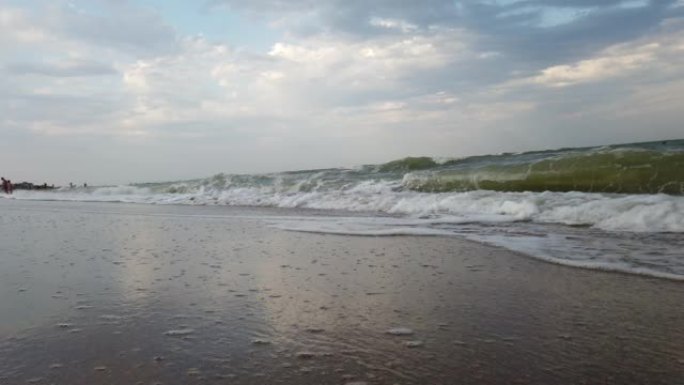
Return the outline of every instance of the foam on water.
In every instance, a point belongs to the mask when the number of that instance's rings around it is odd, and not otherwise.
[[[320,233],[374,236],[411,235],[457,235],[476,241],[503,247],[548,261],[578,267],[634,273],[680,280],[684,275],[684,197],[663,194],[647,195],[606,194],[577,192],[514,192],[480,191],[429,193],[401,189],[397,182],[377,180],[362,182],[337,190],[302,191],[279,190],[270,185],[265,187],[214,188],[204,185],[194,189],[173,187],[183,192],[172,193],[151,188],[127,186],[44,192],[16,191],[15,199],[37,199],[169,204],[257,206],[335,210],[363,212],[365,216],[339,217],[279,218],[273,226],[283,229]]]
[[[635,195],[570,192],[517,192],[477,191],[442,193],[425,193],[398,189],[395,182],[381,181],[367,181],[346,189],[329,191],[305,191],[283,192],[268,188],[244,188],[212,189],[201,187],[192,192],[176,193],[155,192],[149,189],[129,186],[98,188],[83,190],[48,192],[16,191],[14,199],[56,200],[169,204],[256,206],[374,212],[420,217],[449,218],[449,221],[489,223],[527,221],[538,223],[555,223],[575,226],[580,225],[611,231],[652,232],[684,232],[684,197],[663,194],[647,195]]]
[[[279,229],[304,232],[362,236],[430,235],[435,236],[455,236],[508,249],[549,262],[575,267],[643,275],[674,280],[684,280],[684,237],[677,233],[616,232],[593,228],[529,222],[515,222],[497,221],[483,222],[467,221],[462,218],[445,216],[439,218],[355,217],[307,217],[275,218],[271,219],[271,226]]]
[[[167,336],[186,336],[194,333],[195,331],[192,329],[186,328],[184,329],[179,329],[169,330],[164,333]]]
[[[396,327],[390,329],[386,331],[386,334],[397,336],[405,336],[412,335],[414,334],[413,330],[405,327]]]

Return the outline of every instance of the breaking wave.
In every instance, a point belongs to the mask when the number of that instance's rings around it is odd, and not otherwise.
[[[448,216],[461,218],[464,222],[515,222],[554,223],[575,226],[585,226],[611,231],[652,232],[684,232],[684,197],[664,194],[624,194],[573,192],[504,192],[484,190],[457,192],[429,193],[405,189],[401,180],[369,180],[347,183],[324,176],[332,171],[323,171],[304,179],[299,176],[294,180],[264,176],[255,177],[219,175],[200,181],[149,186],[125,186],[67,190],[55,192],[18,192],[14,195],[20,199],[90,201],[165,204],[252,206],[337,210],[428,217]],[[328,184],[342,184],[333,190]]]
[[[289,223],[283,227],[293,230],[372,235],[413,234],[417,235],[456,234],[474,240],[501,246],[546,260],[568,265],[622,271],[661,277],[684,279],[684,239],[681,235],[684,230],[684,140],[578,149],[570,149],[474,157],[441,161],[426,157],[401,159],[381,165],[369,165],[351,169],[324,169],[252,175],[219,174],[208,178],[189,181],[86,188],[63,188],[53,191],[15,191],[14,199],[57,200],[200,205],[254,206],[335,210],[367,213],[366,218],[395,218],[404,222],[398,223],[373,220],[373,224],[360,223],[358,217],[350,222],[307,222]]]
[[[402,159],[381,165],[370,165],[352,169],[326,169],[250,175],[219,174],[209,178],[181,182],[153,183],[123,186],[67,189],[63,188],[53,192],[17,192],[17,198],[87,201],[111,201],[137,203],[260,206],[376,212],[417,216],[433,216],[448,215],[475,221],[526,221],[587,226],[614,231],[657,232],[684,232],[684,140],[577,149],[566,149],[536,152],[472,157],[439,162],[427,157]]]

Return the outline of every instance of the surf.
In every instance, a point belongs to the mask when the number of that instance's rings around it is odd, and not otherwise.
[[[325,210],[337,212],[336,217],[326,221],[307,220],[276,224],[280,229],[354,235],[438,235],[457,236],[510,249],[547,261],[578,267],[643,274],[661,278],[684,279],[684,256],[681,252],[684,227],[684,140],[575,148],[446,159],[427,157],[410,157],[376,165],[258,174],[220,174],[194,180],[114,186],[63,188],[52,191],[16,191],[13,199],[112,202],[183,205],[248,206]],[[337,216],[355,212],[350,220],[340,220]]]

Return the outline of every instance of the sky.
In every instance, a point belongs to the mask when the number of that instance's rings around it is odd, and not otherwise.
[[[0,0],[0,174],[13,180],[62,185],[70,183],[109,184],[193,179],[221,173],[252,173],[353,166],[384,162],[408,156],[458,157],[480,154],[684,138],[684,0],[483,0],[71,0]]]

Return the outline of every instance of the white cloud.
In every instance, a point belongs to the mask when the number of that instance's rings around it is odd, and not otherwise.
[[[414,34],[410,36],[399,36],[383,37],[361,41],[324,38],[312,38],[295,43],[277,43],[269,54],[280,61],[276,65],[284,67],[287,77],[301,81],[319,81],[318,87],[335,87],[339,93],[352,88],[359,90],[368,89],[379,89],[396,87],[406,76],[443,67],[474,55],[468,49],[465,35],[459,30],[439,30],[428,34]]]
[[[317,135],[325,135],[324,127],[332,110],[348,103],[364,103],[364,95],[370,92],[389,92],[400,91],[406,78],[422,72],[444,67],[470,53],[458,31],[445,30],[423,35],[386,37],[368,41],[314,38],[294,43],[277,42],[266,55],[247,55],[232,51],[229,47],[199,38],[183,40],[180,53],[132,62],[122,67],[122,79],[127,93],[135,100],[133,109],[124,113],[123,126],[129,129],[152,127],[156,130],[165,125],[204,121],[216,126],[224,122],[227,128],[242,130],[239,120],[261,121],[259,130],[274,129],[278,134],[306,129],[310,124]],[[283,131],[282,122],[297,119],[308,123],[299,123]],[[326,122],[314,129],[315,121]]]
[[[370,25],[377,27],[394,30],[398,30],[405,33],[413,32],[418,30],[418,26],[403,20],[383,18],[377,17],[373,17],[370,21]]]
[[[44,30],[30,22],[25,12],[19,9],[4,7],[0,7],[0,43],[7,42],[22,44],[33,44],[43,42],[47,40],[49,35]]]
[[[654,51],[658,47],[653,45],[643,47],[639,47],[635,52],[625,52],[609,53],[605,56],[584,60],[568,65],[560,65],[547,68],[541,71],[541,74],[533,78],[533,81],[539,84],[554,87],[562,87],[587,82],[604,80],[608,78],[625,75],[630,72],[641,68],[654,60]]]
[[[572,63],[557,65],[543,69],[536,75],[509,81],[504,84],[502,88],[512,88],[530,85],[537,85],[547,87],[565,87],[583,84],[609,81],[619,78],[632,77],[639,73],[648,72],[656,73],[660,76],[681,72],[681,65],[684,60],[684,30],[676,28],[670,32],[628,43],[615,45],[601,51],[593,57]]]
[[[649,5],[649,0],[628,0],[620,3],[618,7],[628,9],[633,8],[641,8],[645,7]]]

